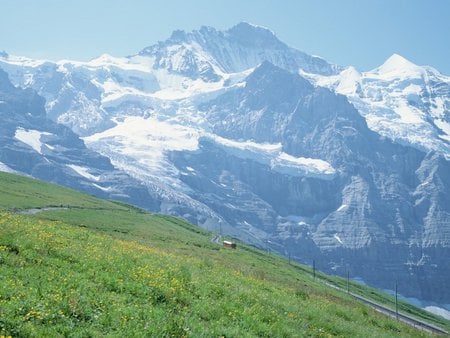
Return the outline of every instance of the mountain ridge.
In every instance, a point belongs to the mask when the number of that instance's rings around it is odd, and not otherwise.
[[[289,47],[278,39],[273,32],[265,28],[242,22],[224,32],[218,31],[214,28],[205,26],[190,33],[182,31],[175,31],[169,39],[144,49],[137,55],[154,56],[158,59],[154,66],[163,65],[160,57],[161,52],[167,54],[166,48],[174,48],[179,53],[186,52],[189,58],[195,58],[195,51],[203,64],[205,73],[214,72],[216,66],[221,72],[230,73],[240,72],[256,66],[265,60],[281,66],[292,71],[298,71],[298,68],[305,67],[305,70],[330,74],[334,73],[339,67],[330,64],[318,57],[313,57]],[[212,60],[207,60],[206,55],[212,56]],[[186,45],[191,45],[190,49],[184,49]],[[192,65],[198,71],[201,67]],[[210,79],[217,80],[218,76]],[[194,54],[189,52],[194,50]],[[181,49],[177,48],[179,44]]]

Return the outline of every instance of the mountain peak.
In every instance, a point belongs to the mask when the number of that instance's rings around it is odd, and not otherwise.
[[[410,61],[402,56],[395,53],[387,59],[382,65],[375,70],[379,74],[393,75],[394,74],[416,74],[420,68],[420,67]]]
[[[266,27],[253,24],[248,22],[243,21],[230,28],[229,31],[233,30],[238,31],[247,31],[260,32],[267,33],[274,36],[275,35],[273,31]]]
[[[416,66],[416,65],[404,57],[398,54],[394,53],[387,59],[383,65],[384,66]]]
[[[288,102],[300,92],[303,91],[310,91],[314,88],[309,81],[297,74],[292,73],[273,64],[267,61],[264,61],[247,77],[246,88],[260,93],[263,89],[265,99],[276,101]]]
[[[174,30],[171,35],[169,39],[169,40],[173,42],[177,42],[177,43],[185,41],[187,37],[187,33],[183,30]]]
[[[227,33],[237,41],[243,44],[253,46],[265,46],[284,45],[275,35],[270,29],[245,22],[241,22],[226,31]]]
[[[145,48],[139,52],[139,56],[153,56],[155,61],[153,68],[179,69],[181,60],[184,66],[197,69],[196,74],[203,71],[214,72],[218,69],[223,72],[235,73],[254,68],[264,61],[268,61],[280,67],[296,73],[300,68],[309,73],[328,74],[335,74],[340,69],[320,58],[314,57],[289,47],[277,38],[274,32],[264,27],[245,22],[241,22],[226,31],[221,31],[211,27],[203,26],[198,30],[188,32],[180,30],[174,31],[169,39]],[[218,79],[217,75],[212,77],[208,75],[206,79]],[[190,69],[188,73],[192,74]]]

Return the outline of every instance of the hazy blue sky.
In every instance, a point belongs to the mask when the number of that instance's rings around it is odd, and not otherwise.
[[[104,53],[121,56],[137,53],[141,49],[158,41],[166,39],[174,29],[192,30],[204,25],[213,26],[219,29],[227,29],[241,21],[245,21],[268,27],[274,31],[278,37],[289,45],[308,53],[321,56],[332,62],[342,65],[354,65],[361,70],[367,70],[377,66],[393,53],[398,53],[420,65],[429,64],[450,76],[450,0],[272,0],[154,0],[0,0],[0,51],[5,50],[11,54],[56,60],[61,58],[87,60]]]

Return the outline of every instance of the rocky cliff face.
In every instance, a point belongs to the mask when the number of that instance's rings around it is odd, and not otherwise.
[[[437,250],[447,254],[450,246],[448,209],[450,164],[443,156],[432,152],[426,154],[413,148],[394,143],[371,131],[353,106],[343,97],[321,88],[315,88],[302,78],[269,64],[262,64],[247,80],[245,87],[230,92],[202,105],[217,134],[237,140],[247,136],[259,142],[280,143],[285,151],[293,155],[324,159],[337,170],[333,180],[278,175],[252,162],[243,163],[226,155],[217,155],[208,159],[196,160],[209,148],[203,147],[201,153],[187,157],[191,162],[183,162],[184,166],[196,167],[195,162],[212,163],[205,172],[219,172],[207,179],[220,183],[216,190],[225,190],[220,185],[224,177],[239,177],[239,182],[271,207],[255,208],[268,212],[262,215],[243,203],[237,203],[248,215],[240,211],[239,217],[251,224],[262,224],[278,247],[305,262],[319,261],[324,269],[344,274],[348,270],[370,282],[388,289],[394,279],[402,280],[405,292],[413,294],[415,290],[421,290],[421,297],[430,298],[429,290],[440,286],[444,276],[449,274],[445,255],[436,255]],[[439,289],[439,301],[443,302],[449,296],[445,290]],[[222,208],[237,199],[234,195],[222,204]],[[190,184],[195,191],[199,191],[194,180]],[[249,198],[254,206],[257,198]],[[212,195],[210,190],[203,198]],[[236,215],[232,209],[227,214]],[[428,278],[420,277],[424,272]],[[263,189],[259,182],[265,182]]]
[[[347,271],[373,285],[392,289],[393,280],[399,280],[402,294],[442,304],[450,304],[450,293],[444,286],[450,277],[448,261],[450,244],[450,170],[449,79],[432,68],[416,66],[396,54],[374,71],[362,73],[351,67],[339,67],[286,46],[270,30],[243,23],[223,32],[207,27],[191,32],[176,31],[169,39],[146,48],[136,55],[124,58],[105,55],[89,62],[62,61],[53,63],[0,54],[0,64],[8,73],[15,85],[33,88],[46,99],[47,115],[42,100],[31,90],[20,90],[3,81],[5,102],[18,99],[20,104],[10,104],[2,113],[15,118],[2,126],[3,145],[0,162],[41,178],[69,176],[86,190],[99,185],[103,194],[113,196],[106,190],[125,181],[130,190],[139,187],[140,193],[119,195],[149,209],[180,216],[211,230],[227,233],[263,247],[267,247],[309,264],[314,260],[320,269],[345,275]],[[10,155],[12,149],[28,156],[25,162],[20,155]],[[106,181],[95,181],[96,177],[109,177]],[[70,126],[71,131],[55,122]]]

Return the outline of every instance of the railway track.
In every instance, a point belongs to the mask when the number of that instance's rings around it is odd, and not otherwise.
[[[409,325],[431,333],[434,333],[448,335],[448,332],[438,327],[428,323],[419,320],[402,313],[395,311],[377,303],[355,294],[350,293],[351,296],[356,299],[367,304],[379,312],[403,322]]]
[[[370,306],[377,311],[385,315],[403,322],[409,325],[427,332],[431,333],[447,335],[450,333],[441,328],[417,319],[410,316],[393,310],[383,305],[377,303],[373,301],[361,296],[351,292],[347,293],[350,294],[354,298]],[[346,293],[347,291],[339,287],[328,282],[323,282],[328,286]]]

